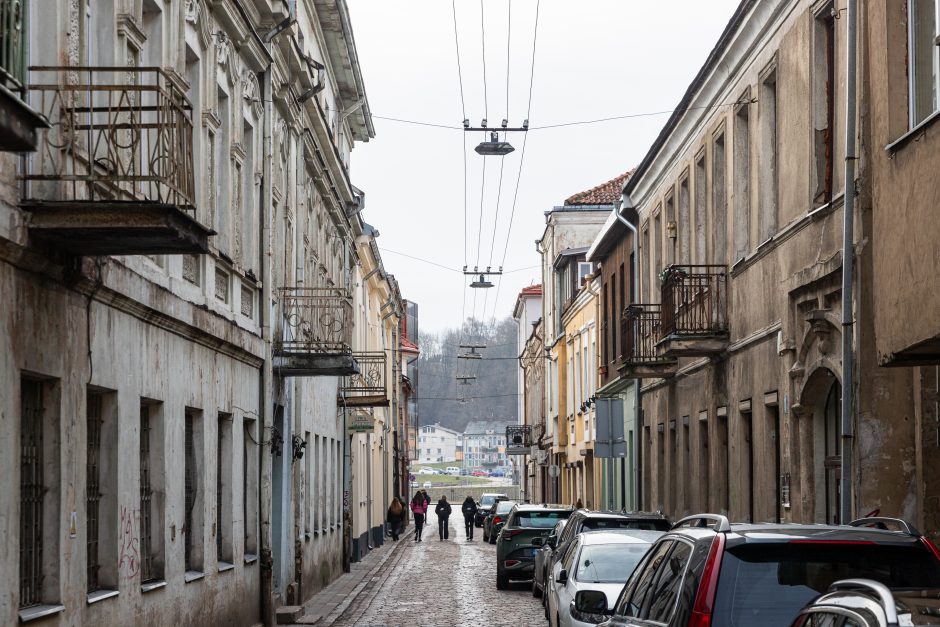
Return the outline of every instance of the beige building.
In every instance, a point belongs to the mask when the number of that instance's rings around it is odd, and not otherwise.
[[[846,24],[844,3],[767,1],[742,3],[662,132],[624,189],[627,216],[635,210],[640,227],[638,296],[622,315],[622,377],[643,379],[642,491],[644,508],[661,509],[676,517],[696,511],[724,512],[735,519],[840,523],[839,504],[843,489],[851,492],[853,517],[877,510],[886,515],[921,520],[926,504],[917,494],[921,465],[912,416],[919,401],[912,393],[912,370],[882,369],[875,342],[911,345],[898,335],[875,338],[873,302],[889,296],[903,281],[880,282],[871,269],[880,231],[872,227],[868,159],[859,160],[855,252],[854,345],[857,358],[854,391],[854,438],[842,438],[840,415],[843,376],[840,346],[842,327],[842,212],[844,199]],[[844,450],[853,462],[852,486],[842,486],[839,471]],[[914,325],[923,340],[937,331],[929,316]],[[861,147],[871,147],[864,122],[860,128]]]

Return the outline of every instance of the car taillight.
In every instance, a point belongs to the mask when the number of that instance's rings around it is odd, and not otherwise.
[[[505,560],[504,562],[504,566],[507,567],[511,567],[516,565],[520,563],[518,560]]]
[[[497,524],[502,522],[502,518],[498,516],[495,516],[493,520],[493,524]]]
[[[719,533],[712,542],[704,567],[688,627],[710,627],[720,568],[725,542],[725,536]]]
[[[502,534],[504,538],[510,538],[523,532],[523,529],[507,529],[503,528]]]
[[[937,560],[940,561],[940,551],[934,543],[924,536],[920,536],[920,540],[932,553]]]

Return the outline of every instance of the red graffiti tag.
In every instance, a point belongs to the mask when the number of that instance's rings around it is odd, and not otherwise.
[[[127,578],[133,578],[139,573],[140,567],[139,549],[138,546],[139,541],[135,534],[134,528],[137,512],[122,506],[120,518],[121,520],[120,526],[121,544],[118,566],[119,571]]]

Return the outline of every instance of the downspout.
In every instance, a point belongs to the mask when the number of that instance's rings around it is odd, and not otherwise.
[[[272,337],[273,308],[272,303],[272,266],[271,262],[272,204],[271,185],[273,153],[273,104],[272,71],[270,67],[263,72],[263,143],[264,161],[262,167],[260,210],[261,244],[259,248],[261,257],[262,295],[260,311],[265,355],[263,368],[261,397],[262,411],[262,427],[259,440],[264,443],[266,434],[273,438],[273,407],[274,387]],[[261,556],[261,617],[263,625],[270,627],[274,625],[272,534],[273,495],[272,482],[273,458],[265,452],[264,447],[259,447],[259,497]]]
[[[633,457],[633,500],[632,509],[642,509],[642,501],[640,493],[640,459],[641,453],[640,440],[640,422],[641,412],[640,389],[640,379],[634,379],[633,383],[634,389],[634,418]],[[636,227],[621,215],[622,208],[633,207],[632,201],[624,192],[621,197],[620,207],[615,206],[613,211],[618,220],[632,232],[632,243],[633,265],[631,293],[638,294],[639,273],[638,242],[638,232]]]
[[[844,525],[853,519],[854,472],[853,468],[854,440],[854,396],[855,390],[854,357],[854,312],[853,293],[854,271],[854,212],[856,193],[855,185],[856,169],[857,63],[857,0],[847,0],[847,49],[846,114],[844,180],[845,187],[843,212],[842,275],[842,349],[843,383],[841,405],[841,426],[842,430],[840,479],[841,487],[840,522]]]
[[[304,557],[304,539],[306,531],[304,527],[304,513],[299,503],[295,503],[294,511],[294,565],[295,601],[302,602],[304,598],[303,585]],[[304,255],[300,246],[302,241],[301,233],[306,227],[304,216],[306,212],[298,211],[292,234],[293,238],[292,246],[294,257],[293,263],[295,267],[294,284],[302,288],[305,282]],[[301,437],[306,442],[303,424],[303,414],[301,390],[301,378],[295,377],[290,381],[291,404],[294,415],[294,425],[291,443],[295,437]],[[302,492],[304,496],[304,504],[306,507],[310,495],[309,486],[303,485],[304,477],[302,466],[291,452],[291,467],[294,487],[292,500],[297,499]],[[294,187],[295,192],[293,202],[295,207],[302,196],[302,177],[305,172],[302,141],[298,141],[295,148]]]

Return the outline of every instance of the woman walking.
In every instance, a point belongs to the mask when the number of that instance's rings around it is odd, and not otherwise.
[[[387,512],[387,520],[390,528],[390,532],[394,540],[397,541],[401,530],[401,526],[404,515],[404,508],[398,496],[394,496]]]
[[[463,513],[465,525],[465,536],[467,540],[472,541],[473,539],[474,521],[478,508],[475,501],[472,496],[468,495],[462,505],[461,511]]]
[[[410,508],[414,515],[415,525],[415,541],[420,543],[426,513],[428,508],[423,496],[420,492],[416,493],[411,502]]]
[[[435,512],[438,518],[439,526],[439,532],[440,540],[448,539],[448,520],[453,510],[447,501],[446,496],[442,495],[436,507]]]

